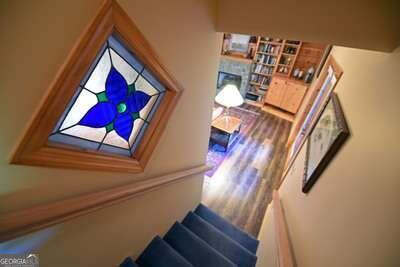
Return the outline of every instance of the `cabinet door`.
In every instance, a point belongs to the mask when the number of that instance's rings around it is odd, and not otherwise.
[[[307,86],[291,82],[288,82],[288,84],[285,89],[285,94],[282,101],[281,108],[286,110],[292,113],[296,113],[306,92]]]
[[[285,85],[286,81],[278,78],[274,78],[271,82],[271,83],[267,92],[267,94],[265,100],[266,103],[279,107],[281,106],[281,103],[283,99],[285,89]]]

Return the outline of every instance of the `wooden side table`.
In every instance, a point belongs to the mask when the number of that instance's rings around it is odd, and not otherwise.
[[[222,115],[216,119],[212,122],[211,127],[210,142],[218,144],[224,147],[226,152],[231,143],[233,142],[240,131],[241,123],[240,119],[232,116],[226,115]]]

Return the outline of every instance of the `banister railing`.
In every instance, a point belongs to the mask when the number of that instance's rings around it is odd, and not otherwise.
[[[36,206],[13,212],[7,212],[0,215],[0,243],[22,235],[42,229],[65,221],[121,202],[132,198],[139,194],[145,193],[193,175],[203,173],[211,168],[206,165],[202,165],[196,167],[130,183],[129,184],[82,195],[51,203]]]

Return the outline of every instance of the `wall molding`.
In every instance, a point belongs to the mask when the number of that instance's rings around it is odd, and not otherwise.
[[[171,173],[137,181],[121,186],[73,197],[63,200],[28,208],[17,211],[0,214],[0,242],[2,242],[69,220],[122,202],[132,198],[140,194],[146,193],[194,175],[204,173],[212,167],[205,165],[201,165],[195,167]]]

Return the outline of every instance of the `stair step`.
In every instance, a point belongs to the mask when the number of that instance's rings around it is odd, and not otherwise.
[[[187,260],[195,267],[232,267],[237,266],[209,245],[204,241],[197,236],[180,223],[176,222],[163,238],[169,244],[181,255]]]
[[[128,257],[118,266],[123,267],[140,267],[131,259],[133,258]]]
[[[157,266],[158,267],[168,267],[172,266],[183,267],[193,267],[192,265],[159,236],[155,236],[149,244],[136,261],[139,265],[149,267]]]
[[[256,265],[257,257],[244,247],[226,235],[209,223],[194,213],[193,212],[189,212],[182,222],[182,224],[208,244],[227,258],[240,267],[252,267]]]
[[[255,255],[257,250],[259,242],[258,240],[243,231],[230,223],[230,222],[221,217],[213,211],[202,204],[199,204],[195,211],[196,214],[209,223],[240,244],[246,248]]]

